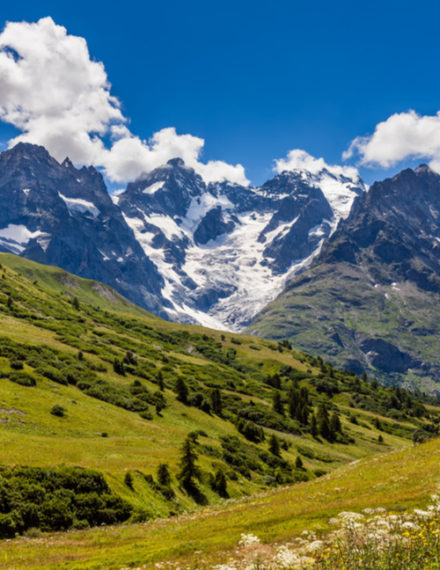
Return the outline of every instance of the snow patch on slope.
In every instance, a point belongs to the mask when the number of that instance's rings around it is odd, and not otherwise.
[[[30,231],[27,227],[23,225],[9,224],[6,228],[0,229],[0,245],[12,252],[18,254],[23,251],[30,240],[46,234],[38,230],[34,232]]]
[[[144,194],[153,194],[164,186],[165,182],[166,181],[159,181],[153,183],[142,190],[143,195]]]
[[[67,197],[60,193],[58,193],[60,197],[65,203],[67,207],[70,212],[77,212],[83,214],[90,214],[95,218],[100,215],[100,210],[91,202],[83,199]]]

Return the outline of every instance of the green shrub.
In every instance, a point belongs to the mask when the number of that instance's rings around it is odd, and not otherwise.
[[[51,409],[50,413],[55,416],[60,417],[64,417],[66,411],[64,407],[58,404],[55,404]]]
[[[36,370],[39,374],[53,381],[63,385],[67,385],[68,383],[67,379],[66,379],[61,371],[55,367],[51,365],[46,365],[44,366],[39,366]]]
[[[36,381],[34,377],[27,373],[22,371],[17,371],[9,374],[9,379],[13,382],[20,385],[24,386],[31,387],[36,385]]]
[[[39,529],[45,531],[65,530],[71,528],[86,528],[90,526],[102,524],[114,524],[128,519],[133,509],[130,505],[111,492],[102,475],[96,471],[72,467],[46,468],[21,467],[17,468],[0,468],[0,538],[9,538],[25,532],[30,536],[37,536]]]
[[[124,477],[124,482],[126,486],[132,490],[133,490],[133,478],[130,472],[126,472],[126,473]]]

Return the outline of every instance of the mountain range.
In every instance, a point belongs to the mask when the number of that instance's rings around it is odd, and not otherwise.
[[[179,158],[173,159],[110,196],[100,173],[92,167],[76,168],[68,158],[59,164],[43,147],[22,143],[0,154],[0,249],[108,284],[131,301],[168,320],[233,331],[245,330],[274,339],[288,338],[302,350],[322,355],[336,364],[359,373],[366,370],[384,382],[399,383],[436,392],[440,376],[437,348],[440,316],[440,176],[424,165],[368,187],[358,177],[346,177],[341,171],[326,167],[316,171],[301,169],[282,172],[256,189],[226,182],[207,183]]]
[[[366,189],[361,179],[352,179],[323,170],[314,174],[305,171],[283,172],[259,188],[250,188],[226,182],[208,184],[180,159],[176,159],[133,182],[111,200],[101,175],[93,167],[76,169],[68,158],[60,165],[43,147],[21,143],[0,155],[0,249],[40,262],[58,266],[78,275],[99,280],[111,286],[137,304],[161,316],[175,321],[199,323],[216,328],[239,330],[249,323],[254,315],[282,291],[287,280],[311,261],[327,238],[335,229],[339,220],[347,216],[354,198]]]
[[[333,361],[358,372],[369,370],[386,382],[403,383],[412,386],[439,392],[436,384],[440,379],[440,363],[438,357],[438,340],[440,333],[440,176],[422,164],[414,170],[408,169],[387,180],[373,184],[369,191],[355,200],[350,214],[327,241],[309,270],[291,281],[284,292],[258,315],[250,328],[253,332],[271,337],[290,338],[295,344],[311,352],[318,350]]]

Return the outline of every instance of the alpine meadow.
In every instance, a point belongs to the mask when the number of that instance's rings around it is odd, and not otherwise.
[[[0,32],[0,568],[7,570],[436,570],[440,569],[440,114],[436,97],[440,84],[436,68],[439,6],[428,0],[416,9],[375,2],[360,7],[347,2],[305,4],[280,0],[268,7],[242,0],[214,5],[199,2],[54,3],[6,0]]]

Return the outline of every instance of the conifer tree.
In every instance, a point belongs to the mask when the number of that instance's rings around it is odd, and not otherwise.
[[[317,414],[317,422],[319,434],[326,439],[330,441],[332,439],[332,435],[327,408],[326,408],[325,404],[320,404]]]
[[[188,488],[194,486],[194,478],[198,476],[199,471],[196,465],[197,457],[194,447],[194,443],[192,438],[187,437],[184,442],[182,449],[182,454],[180,462],[180,471],[178,477],[181,481],[184,486]]]
[[[124,482],[128,488],[129,487],[132,491],[133,489],[133,478],[130,472],[129,471],[125,474],[124,478]]]
[[[220,416],[222,415],[222,402],[221,393],[219,389],[218,388],[214,388],[211,393],[211,406],[214,413]]]
[[[220,496],[225,498],[228,497],[227,486],[227,480],[225,475],[222,469],[218,469],[215,474],[214,479],[212,485],[213,490],[219,494]]]
[[[159,390],[163,392],[165,388],[164,383],[163,376],[161,371],[159,371],[157,375],[157,381],[159,388]]]
[[[161,464],[158,466],[157,473],[157,478],[160,485],[167,487],[169,487],[171,482],[171,478],[168,466],[167,464]]]
[[[330,428],[333,433],[341,433],[342,429],[340,421],[339,416],[334,412],[331,417],[330,422]]]
[[[284,415],[284,408],[281,397],[281,394],[279,390],[275,390],[273,396],[273,411],[281,415]]]
[[[276,435],[273,434],[270,439],[269,442],[269,451],[274,455],[280,457],[280,448],[279,441]]]
[[[188,403],[188,389],[184,380],[182,377],[178,377],[176,383],[175,388],[177,396],[177,399],[183,403],[186,404]]]

